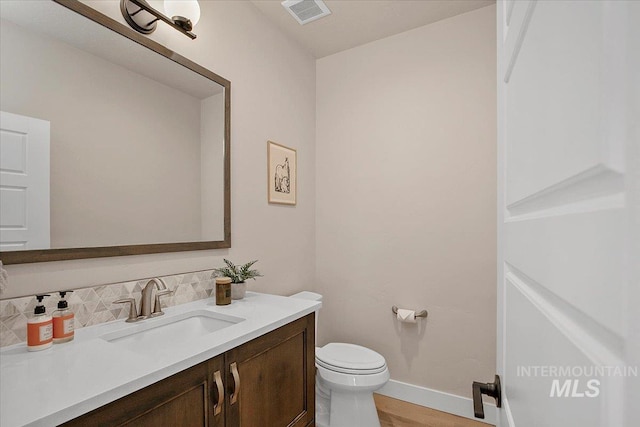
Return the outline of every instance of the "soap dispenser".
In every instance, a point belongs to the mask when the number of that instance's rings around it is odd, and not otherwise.
[[[42,303],[44,297],[51,296],[47,294],[35,295],[38,302],[34,310],[34,316],[27,321],[27,349],[30,351],[37,351],[44,350],[52,346],[53,340],[53,330],[52,317],[46,314],[46,309]]]
[[[55,344],[68,342],[74,339],[74,314],[68,307],[68,303],[65,298],[66,294],[74,291],[59,291],[60,299],[57,306],[57,310],[53,312],[53,342]]]

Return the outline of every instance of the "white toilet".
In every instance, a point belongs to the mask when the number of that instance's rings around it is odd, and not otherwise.
[[[320,427],[381,427],[373,398],[373,392],[383,386],[389,379],[389,372],[384,357],[371,349],[353,344],[341,343],[330,343],[322,347],[316,347],[316,424]],[[322,301],[322,295],[306,291],[290,296],[294,298]],[[316,336],[318,318],[319,314],[316,310]]]

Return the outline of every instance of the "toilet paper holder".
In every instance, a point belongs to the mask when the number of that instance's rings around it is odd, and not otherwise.
[[[425,318],[429,315],[428,314],[427,310],[423,310],[419,312],[416,312],[415,314],[415,318]],[[399,308],[396,306],[392,306],[392,311],[396,316]]]

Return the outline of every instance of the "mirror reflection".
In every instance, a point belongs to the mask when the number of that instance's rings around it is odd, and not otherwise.
[[[184,242],[221,241],[225,238],[224,221],[225,95],[223,86],[96,23],[53,2],[2,1],[0,28],[0,107],[2,111],[0,186],[0,251],[97,247]]]

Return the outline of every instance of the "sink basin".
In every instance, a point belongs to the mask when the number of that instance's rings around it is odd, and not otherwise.
[[[102,336],[102,339],[114,344],[119,345],[138,353],[155,355],[165,352],[173,347],[195,341],[207,335],[238,323],[246,319],[203,310],[198,310],[168,317],[161,317],[144,320],[127,329]]]

